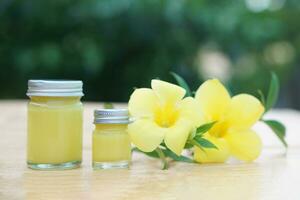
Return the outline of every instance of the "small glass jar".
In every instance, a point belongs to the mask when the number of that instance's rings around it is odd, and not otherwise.
[[[30,101],[28,105],[28,124],[27,147],[27,164],[29,168],[43,170],[66,169],[76,168],[80,166],[82,159],[82,143],[83,121],[83,106],[80,100],[83,95],[82,91],[83,81],[65,81],[43,80],[30,80],[28,83],[28,90],[27,94],[30,98]]]
[[[127,109],[98,109],[100,110],[95,110],[94,114],[95,120],[94,118],[95,129],[93,133],[92,142],[92,163],[94,169],[100,169],[123,168],[128,168],[131,160],[131,144],[129,136],[127,132],[127,126],[129,122],[129,115]]]

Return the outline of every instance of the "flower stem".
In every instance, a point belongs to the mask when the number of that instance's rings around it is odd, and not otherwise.
[[[168,162],[165,156],[165,155],[162,150],[161,150],[158,146],[155,150],[159,156],[162,162],[163,166],[162,170],[164,170],[168,169]]]

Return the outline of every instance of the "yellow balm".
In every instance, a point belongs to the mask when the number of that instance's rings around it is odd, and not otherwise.
[[[95,129],[93,133],[92,142],[92,152],[93,168],[96,169],[125,168],[128,168],[130,163],[131,157],[131,145],[129,136],[127,132],[127,126],[129,122],[128,111],[127,109],[101,109],[94,112],[95,118],[94,122],[95,124]]]
[[[30,101],[28,105],[28,124],[27,147],[27,163],[29,168],[36,169],[69,169],[79,167],[82,160],[82,142],[83,106],[80,101],[82,94],[82,81],[54,81],[32,80],[29,83],[29,87],[27,95],[30,97]]]

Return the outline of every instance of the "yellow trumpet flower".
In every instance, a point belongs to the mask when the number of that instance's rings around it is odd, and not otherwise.
[[[166,82],[158,80],[152,80],[151,85],[152,89],[144,88],[136,89],[131,96],[128,105],[130,115],[134,118],[134,122],[128,126],[128,132],[132,142],[136,147],[145,152],[150,152],[154,150],[163,142],[172,151],[178,155],[180,155],[184,147],[190,133],[198,126],[203,123],[203,117],[199,105],[194,98],[189,97],[184,98],[186,91],[182,88],[176,85]]]
[[[226,89],[217,79],[212,79],[203,83],[196,92],[196,99],[200,104],[201,109],[207,121],[215,121],[217,122],[212,129],[205,133],[204,137],[210,141],[218,147],[218,149],[210,149],[206,148],[204,153],[200,148],[195,147],[194,156],[195,161],[202,163],[219,162],[225,162],[231,155],[243,161],[251,161],[256,159],[260,155],[262,144],[259,137],[251,128],[261,117],[264,112],[264,108],[260,101],[251,95],[245,94],[240,94],[231,98]]]

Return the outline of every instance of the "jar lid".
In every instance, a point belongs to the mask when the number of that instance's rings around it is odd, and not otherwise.
[[[128,109],[98,109],[94,111],[94,124],[126,124],[130,123],[129,114]]]
[[[84,96],[83,91],[82,86],[83,88],[83,82],[78,80],[29,80],[28,83],[28,87],[27,96],[44,96],[61,97]]]

